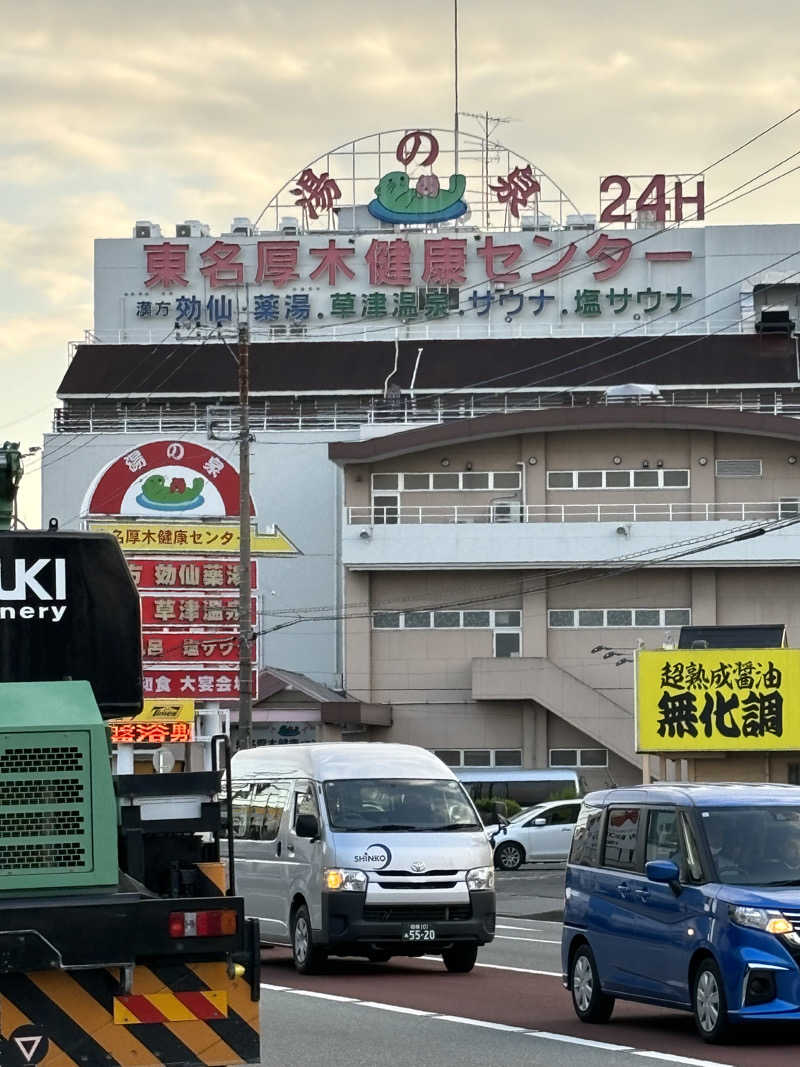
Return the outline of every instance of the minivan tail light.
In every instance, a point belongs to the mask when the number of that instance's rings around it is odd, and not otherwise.
[[[236,911],[229,909],[218,909],[193,912],[170,912],[168,923],[169,936],[173,938],[196,937],[215,937],[232,935],[236,933],[238,924]]]

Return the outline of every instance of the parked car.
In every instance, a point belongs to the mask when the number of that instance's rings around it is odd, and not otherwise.
[[[773,784],[677,785],[667,783],[631,789],[618,789],[588,794],[580,813],[567,866],[565,910],[562,943],[562,973],[579,1019],[596,1024],[610,1019],[616,997],[692,1011],[699,1035],[708,1042],[725,1041],[736,1023],[800,1019],[800,788]]]
[[[569,852],[573,831],[581,806],[580,800],[544,803],[523,811],[505,824],[486,828],[493,846],[495,867],[508,871],[516,870],[525,862],[549,860],[553,861],[566,860]]]

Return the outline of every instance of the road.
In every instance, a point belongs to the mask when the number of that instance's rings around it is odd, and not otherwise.
[[[552,1067],[642,1067],[646,1062],[745,1067],[795,1067],[800,1051],[800,1028],[744,1029],[732,1046],[707,1046],[695,1036],[692,1018],[687,1014],[618,1002],[611,1023],[601,1026],[582,1025],[574,1016],[571,1001],[560,980],[560,922],[522,917],[523,908],[535,906],[540,914],[558,910],[563,871],[525,871],[498,877],[499,917],[495,942],[480,951],[478,965],[470,975],[448,975],[440,959],[395,959],[382,966],[359,960],[331,960],[325,974],[306,978],[295,973],[288,950],[265,950],[262,971],[263,1067],[282,1067],[294,1063],[307,1067],[327,1067],[331,1062],[346,1061],[350,1067],[440,1067],[514,1063]]]

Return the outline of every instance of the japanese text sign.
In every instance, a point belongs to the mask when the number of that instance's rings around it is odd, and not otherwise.
[[[142,635],[143,655],[145,666],[162,663],[199,663],[238,664],[239,649],[238,636],[235,632],[161,630],[157,631],[148,631]]]
[[[683,752],[795,750],[800,748],[800,649],[693,649],[684,650],[640,652],[637,662],[637,750],[643,752]]]
[[[236,556],[220,557],[214,559],[156,558],[126,556],[127,562],[135,583],[140,590],[176,589],[181,590],[237,590],[239,583],[239,564]],[[256,566],[254,561],[251,565],[251,586],[255,587],[257,583]]]
[[[89,521],[88,526],[89,531],[113,534],[124,550],[139,552],[161,552],[165,551],[187,553],[239,553],[239,526],[216,523],[195,524],[181,523]],[[278,528],[273,526],[263,534],[251,527],[251,551],[256,554],[296,555],[298,550]]]
[[[142,626],[185,626],[189,624],[199,626],[239,626],[239,597],[229,595],[211,596],[193,594],[182,596],[150,594],[142,594],[140,599],[141,603],[141,618]],[[251,598],[251,623],[256,624],[256,598],[254,594]]]
[[[168,699],[178,697],[202,700],[239,700],[239,679],[238,668],[207,668],[199,670],[193,667],[168,667],[145,667],[143,674],[143,690],[149,697]],[[251,678],[251,689],[254,699],[257,698],[257,672],[254,671]]]

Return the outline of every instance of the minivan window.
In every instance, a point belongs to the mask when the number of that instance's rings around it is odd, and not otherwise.
[[[308,783],[304,783],[295,789],[295,793],[294,812],[292,822],[292,828],[296,826],[298,816],[303,815],[312,815],[318,818],[319,816],[316,798],[314,794],[313,787]]]
[[[569,861],[572,865],[593,866],[597,863],[597,856],[602,820],[603,809],[584,805],[579,812],[574,832]]]
[[[680,822],[687,867],[687,880],[698,883],[703,881],[703,869],[694,832],[684,812],[680,817]]]
[[[609,807],[604,850],[604,864],[609,867],[631,869],[635,868],[640,809],[635,808]]]
[[[324,789],[329,821],[332,829],[337,831],[358,832],[464,831],[480,829],[481,825],[474,808],[460,783],[446,780],[366,779],[326,781]]]
[[[671,860],[681,866],[681,853],[679,839],[679,827],[677,810],[651,810],[648,814],[648,824],[645,851],[645,863],[656,860]]]
[[[800,885],[800,807],[790,805],[766,806],[741,806],[701,810],[701,824],[706,836],[719,881],[730,885],[779,886]]]

